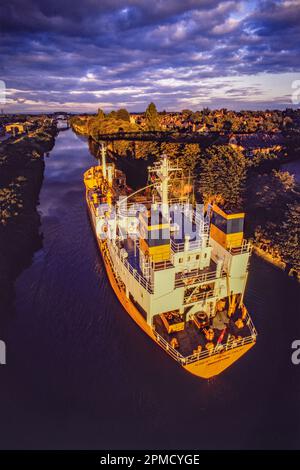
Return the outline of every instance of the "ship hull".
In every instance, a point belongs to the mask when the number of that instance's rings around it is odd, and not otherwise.
[[[245,345],[229,350],[222,352],[218,354],[205,359],[200,360],[187,365],[183,366],[187,371],[195,375],[203,378],[208,379],[215,376],[219,374],[229,367],[254,346],[255,342]]]
[[[174,360],[172,354],[166,350],[163,346],[157,339],[151,327],[145,320],[131,300],[126,295],[125,290],[121,288],[117,280],[111,265],[108,249],[105,241],[101,241],[97,236],[91,210],[88,199],[86,200],[91,223],[102,258],[110,284],[114,292],[124,309],[140,328]],[[181,365],[186,371],[203,379],[209,379],[219,374],[229,367],[235,362],[251,348],[255,345],[255,340],[252,343],[244,345],[212,355],[204,359],[198,360],[186,365]]]

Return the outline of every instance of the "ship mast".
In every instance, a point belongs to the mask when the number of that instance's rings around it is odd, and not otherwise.
[[[169,217],[169,210],[168,191],[168,187],[170,176],[170,172],[180,170],[180,168],[176,167],[171,167],[167,155],[163,154],[162,157],[162,161],[160,165],[158,164],[148,168],[149,173],[154,173],[160,181],[160,183],[157,188],[159,194],[160,194],[162,206],[162,215],[168,219]]]
[[[160,172],[158,174],[161,180],[161,193],[163,209],[168,206],[168,190],[169,170],[169,163],[166,155],[163,155],[163,159]]]

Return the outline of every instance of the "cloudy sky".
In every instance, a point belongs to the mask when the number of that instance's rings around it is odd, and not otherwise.
[[[106,111],[120,107],[133,111],[144,110],[149,101],[155,101],[159,110],[200,109],[204,106],[243,109],[281,108],[291,106],[292,82],[300,79],[300,0],[219,1],[211,0],[2,0],[0,7],[0,29],[1,33],[0,78],[6,84],[6,104],[0,106],[7,112],[40,111],[65,109],[76,112],[94,111],[100,106]]]

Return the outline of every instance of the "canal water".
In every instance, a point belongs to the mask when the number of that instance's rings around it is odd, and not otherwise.
[[[300,448],[300,367],[291,363],[291,342],[300,337],[299,285],[279,270],[257,258],[252,260],[246,300],[259,333],[258,344],[245,356],[221,375],[208,381],[202,380],[184,371],[145,335],[122,309],[108,283],[87,216],[82,178],[84,170],[94,163],[86,142],[70,130],[59,133],[55,146],[46,162],[44,183],[40,195],[41,230],[43,237],[43,247],[35,253],[32,264],[17,278],[13,314],[1,321],[1,337],[7,344],[7,365],[0,367],[0,448],[87,449],[145,448],[143,449]]]

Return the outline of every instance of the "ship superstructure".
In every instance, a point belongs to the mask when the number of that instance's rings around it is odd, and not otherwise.
[[[245,213],[240,212],[228,212],[215,205],[205,208],[194,202],[191,179],[184,176],[182,170],[176,165],[171,164],[166,155],[148,169],[149,185],[133,193],[127,186],[125,175],[112,164],[106,162],[105,145],[101,146],[101,164],[91,168],[84,174],[86,197],[92,224],[111,285],[124,308],[140,327],[186,370],[201,377],[208,378],[218,374],[234,362],[255,344],[257,334],[244,302],[251,246],[244,238],[243,231]]]

